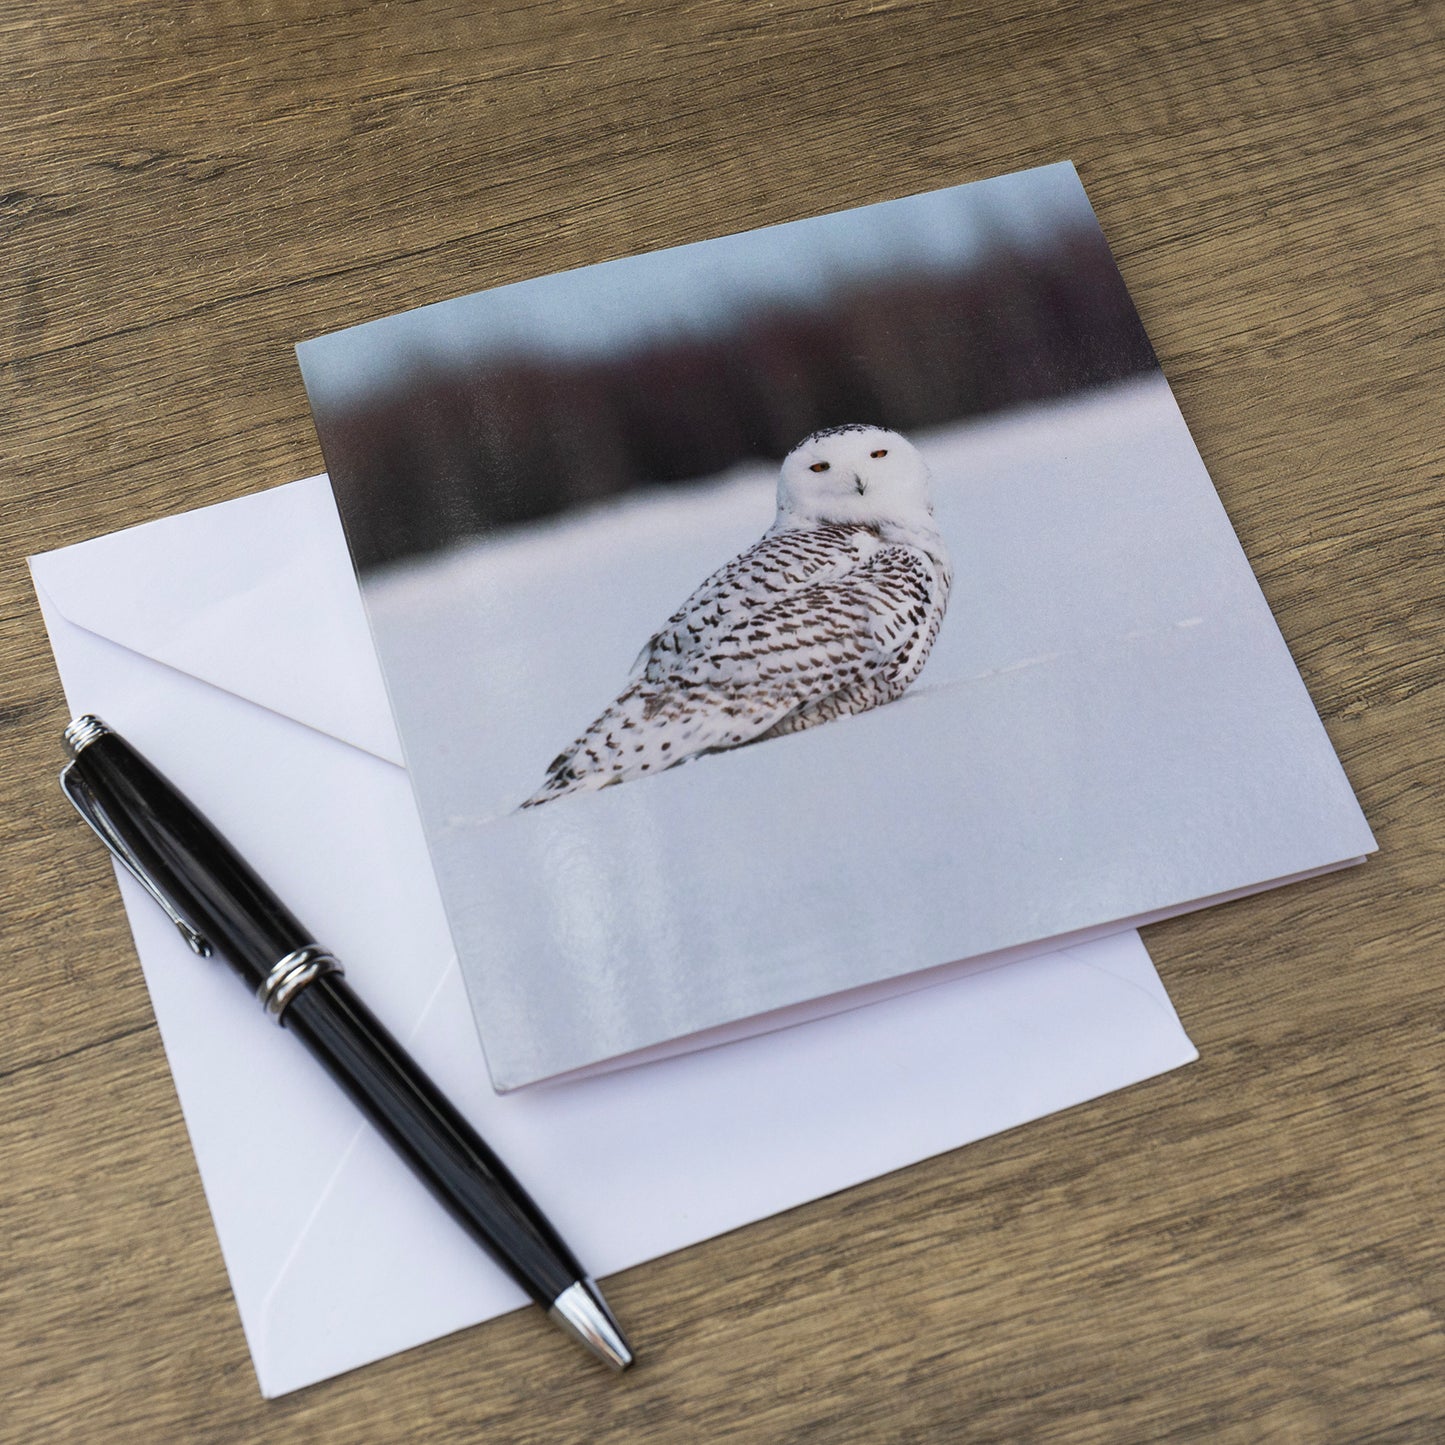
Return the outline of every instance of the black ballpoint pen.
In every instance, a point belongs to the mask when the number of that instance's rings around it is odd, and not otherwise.
[[[498,1260],[556,1324],[616,1370],[631,1365],[633,1354],[597,1287],[520,1184],[345,982],[338,961],[310,939],[305,929],[196,808],[137,752],[96,717],[74,719],[63,734],[70,762],[61,773],[61,786],[76,809],[175,924],[193,951],[204,956],[219,952],[256,994],[266,1012],[303,1042],[469,1234]]]

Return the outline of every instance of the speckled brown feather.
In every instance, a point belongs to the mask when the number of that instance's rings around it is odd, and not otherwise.
[[[878,528],[856,524],[773,531],[706,580],[650,640],[635,664],[631,682],[609,708],[549,766],[546,782],[523,807],[665,770],[694,757],[797,731],[893,701],[908,688],[926,661],[943,619],[951,578],[946,564],[920,546],[885,540]]]

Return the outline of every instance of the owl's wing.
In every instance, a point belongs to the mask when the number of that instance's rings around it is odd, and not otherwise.
[[[809,586],[845,575],[859,565],[859,548],[850,541],[850,533],[842,528],[811,532],[795,531],[768,534],[708,577],[640,650],[630,675],[655,677],[684,657],[709,654],[715,645],[759,609],[792,596]]]
[[[928,609],[933,579],[925,560],[911,548],[885,546],[844,574],[802,585],[715,626],[705,647],[677,654],[654,652],[645,674],[657,690],[650,707],[664,712],[670,699],[710,697],[746,711],[758,736],[786,716],[835,694],[876,684],[918,640]],[[730,736],[727,743],[749,740]]]
[[[864,561],[855,553],[852,567],[837,559],[814,571],[820,579],[789,587],[778,582],[758,595],[746,593],[746,605],[722,583],[698,607],[697,619],[680,613],[678,634],[660,633],[645,651],[641,667],[618,697],[571,746],[550,763],[543,786],[521,806],[531,807],[573,791],[599,788],[653,771],[662,771],[701,753],[739,746],[777,731],[790,731],[858,706],[826,707],[827,699],[850,695],[865,708],[891,695],[887,685],[910,648],[926,645],[923,629],[936,579],[922,555],[907,547],[881,547]],[[676,634],[676,648],[665,641]]]

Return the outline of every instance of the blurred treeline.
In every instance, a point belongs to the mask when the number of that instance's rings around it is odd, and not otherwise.
[[[967,270],[908,272],[839,289],[824,304],[756,309],[707,334],[673,334],[621,354],[586,359],[515,357],[449,369],[428,361],[414,366],[395,389],[317,416],[357,567],[366,569],[488,531],[567,511],[639,487],[673,485],[711,476],[748,459],[779,459],[814,429],[851,421],[874,422],[909,433],[1114,382],[1157,365],[1153,352],[1101,233],[1092,227],[1061,233],[1048,248],[996,249]]]

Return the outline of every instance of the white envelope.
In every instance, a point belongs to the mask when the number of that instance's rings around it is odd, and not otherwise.
[[[321,476],[32,558],[33,575],[72,712],[97,712],[158,763],[210,816],[343,963],[354,986],[519,1174],[593,1273],[600,1277],[1197,1058],[1135,933],[1122,933],[970,975],[784,1030],[610,1074],[498,1096],[492,1093],[446,927],[329,486]],[[263,1395],[275,1396],[525,1304],[523,1293],[450,1220],[286,1032],[273,1026],[224,963],[196,958],[132,879],[116,870]],[[558,1370],[588,1366],[538,1315],[538,1347],[556,1349]],[[623,1323],[642,1357],[649,1347],[646,1306],[632,1300]]]

